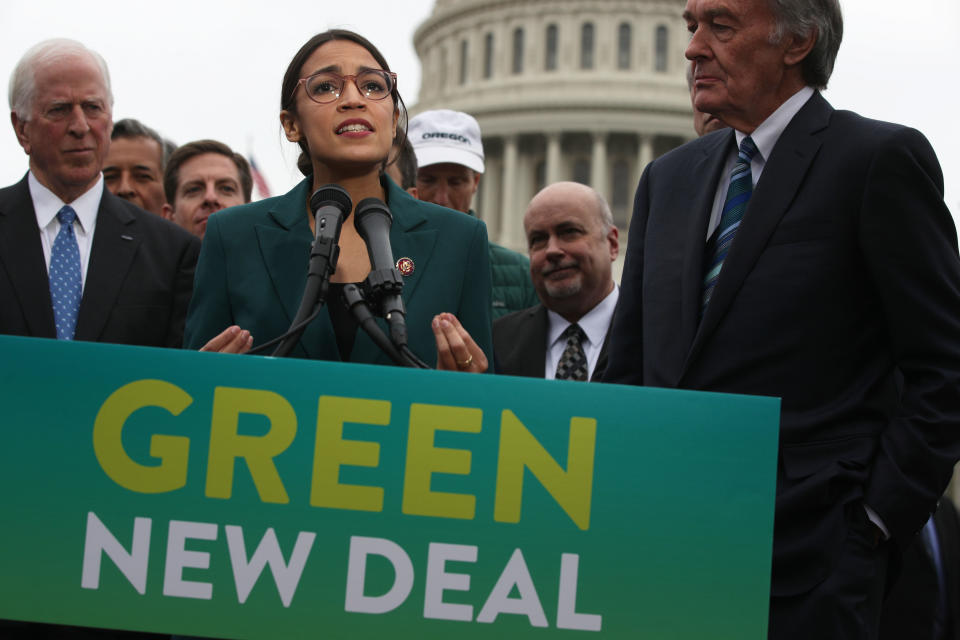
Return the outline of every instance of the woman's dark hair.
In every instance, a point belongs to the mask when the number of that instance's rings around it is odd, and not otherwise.
[[[384,71],[391,71],[385,58],[369,40],[354,32],[342,29],[331,29],[314,36],[303,45],[290,62],[284,76],[281,89],[281,109],[298,116],[294,94],[300,79],[300,74],[303,66],[314,51],[325,43],[337,40],[344,40],[354,42],[367,50]],[[395,107],[400,110],[397,137],[406,139],[406,108],[395,82],[390,95]],[[313,169],[306,141],[302,139],[298,141],[301,151],[297,166],[304,175],[312,175]]]

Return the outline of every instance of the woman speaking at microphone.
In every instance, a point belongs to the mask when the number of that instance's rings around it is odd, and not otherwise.
[[[402,105],[393,75],[381,53],[368,40],[348,30],[330,30],[312,37],[293,58],[282,81],[280,119],[287,139],[298,144],[302,152],[298,165],[306,178],[285,195],[224,210],[210,217],[198,265],[185,334],[185,347],[241,354],[286,332],[297,312],[306,282],[315,222],[309,203],[312,192],[322,185],[335,184],[345,189],[354,204],[371,197],[385,201],[394,216],[389,238],[402,278],[409,348],[426,363],[437,368],[477,372],[486,370],[491,353],[490,282],[486,228],[472,217],[416,200],[381,173],[399,125]],[[324,308],[308,326],[290,355],[306,358],[389,364],[393,362],[359,327],[339,296],[345,284],[363,282],[370,271],[369,251],[350,214],[343,223],[339,241],[340,251]]]

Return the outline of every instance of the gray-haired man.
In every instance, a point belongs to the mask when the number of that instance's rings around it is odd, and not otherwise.
[[[637,192],[605,381],[780,397],[781,409],[769,630],[770,638],[876,638],[889,557],[910,541],[928,519],[960,456],[960,264],[955,227],[943,200],[943,178],[933,149],[918,131],[833,109],[819,93],[827,84],[841,40],[842,19],[838,0],[688,0],[684,16],[691,38],[685,54],[694,64],[694,105],[732,128],[700,137],[648,165]]]
[[[172,224],[116,196],[105,189],[101,171],[109,147],[112,124],[112,97],[106,64],[101,57],[74,40],[44,41],[28,51],[13,71],[10,86],[11,120],[19,142],[29,157],[29,171],[19,183],[0,190],[0,333],[152,346],[180,347],[200,242]]]

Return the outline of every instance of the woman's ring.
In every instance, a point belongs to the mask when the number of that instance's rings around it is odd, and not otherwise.
[[[469,367],[473,360],[473,355],[471,354],[465,361],[456,363],[459,368],[464,369],[468,367]]]

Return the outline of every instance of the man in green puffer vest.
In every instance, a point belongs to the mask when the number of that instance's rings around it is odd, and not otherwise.
[[[442,109],[422,112],[410,120],[407,136],[414,149],[418,165],[416,182],[417,198],[475,216],[470,206],[484,170],[484,156],[479,125],[475,119],[467,113]],[[529,274],[529,259],[524,255],[490,242],[490,255],[492,290],[492,318],[496,319],[506,314],[538,304],[538,299]]]

